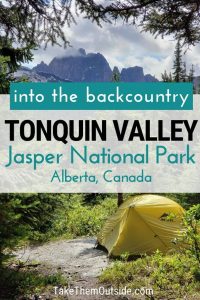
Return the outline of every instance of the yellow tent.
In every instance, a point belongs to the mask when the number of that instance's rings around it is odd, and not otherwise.
[[[134,255],[149,254],[158,249],[163,252],[165,252],[172,248],[177,247],[176,241],[180,234],[181,226],[181,220],[184,214],[184,209],[178,204],[168,198],[157,195],[147,195],[149,194],[131,197],[120,206],[118,210],[106,223],[98,238],[99,244],[105,247],[110,255],[117,256],[127,252],[130,255]]]

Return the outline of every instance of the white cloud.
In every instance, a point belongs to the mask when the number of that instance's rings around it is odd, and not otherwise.
[[[105,56],[112,68],[116,65],[120,68],[133,66],[137,65],[143,67],[145,73],[150,73],[158,78],[165,70],[170,71],[172,64],[172,60],[175,44],[175,42],[171,39],[163,39],[159,37],[156,39],[148,33],[141,33],[138,28],[128,25],[123,24],[119,22],[115,25],[108,24],[104,24],[102,28],[86,19],[81,18],[76,21],[78,25],[74,25],[70,28],[66,27],[65,29],[66,35],[74,49],[83,48],[88,52],[100,52]],[[69,50],[59,47],[48,46],[46,50],[41,49],[34,51],[34,62],[30,65],[35,65],[42,60],[48,63],[56,56],[62,56],[69,52]],[[200,60],[199,58],[200,46],[197,46],[187,51],[186,58],[188,65],[193,63],[200,74]]]

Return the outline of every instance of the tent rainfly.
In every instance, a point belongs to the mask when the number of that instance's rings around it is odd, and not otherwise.
[[[131,197],[121,205],[117,211],[106,223],[98,237],[98,243],[108,250],[109,255],[118,256],[124,253],[131,255],[151,254],[158,249],[163,252],[166,252],[171,249],[180,246],[179,243],[176,243],[177,239],[180,235],[182,230],[182,218],[184,214],[184,209],[177,203],[164,196],[146,194],[137,196]]]

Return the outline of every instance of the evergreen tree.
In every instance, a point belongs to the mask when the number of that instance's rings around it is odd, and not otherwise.
[[[14,72],[18,69],[21,64],[29,61],[32,60],[32,56],[31,51],[34,48],[30,46],[21,48],[16,48],[12,47],[12,43],[9,39],[9,41],[3,37],[0,37],[0,94],[5,94],[9,93],[9,86],[10,82],[14,81],[13,72]]]
[[[185,82],[186,82],[188,78],[187,73],[187,71],[186,62],[183,62],[182,76],[182,81]]]
[[[187,78],[184,78],[185,73],[184,69],[184,65],[182,59],[182,53],[180,40],[177,41],[179,42],[177,42],[174,54],[173,71],[173,80],[176,82],[180,82],[185,80]]]
[[[166,69],[163,74],[161,74],[162,81],[164,82],[168,82],[168,75]]]
[[[166,70],[165,70],[163,74],[161,74],[162,80],[164,82],[172,82],[173,81],[171,72],[168,74]]]
[[[169,82],[173,82],[172,73],[170,71],[169,76]]]
[[[194,78],[194,66],[193,63],[189,72],[188,79],[189,82],[193,82]]]
[[[152,34],[164,36],[173,34],[176,39],[181,38],[186,44],[194,44],[200,41],[200,21],[199,17],[200,9],[199,0],[188,1],[184,0],[126,0],[111,1],[83,0],[40,0],[36,1],[32,0],[5,0],[0,2],[0,23],[1,29],[5,32],[5,36],[14,40],[19,43],[40,45],[42,43],[46,43],[50,42],[54,44],[59,44],[59,40],[67,44],[66,33],[64,29],[64,24],[70,25],[75,22],[75,15],[77,21],[77,16],[81,15],[95,22],[99,25],[103,22],[114,22],[119,18],[130,24],[137,25],[139,24],[144,30],[148,31]]]
[[[193,63],[189,72],[188,79],[188,81],[193,83],[193,92],[195,95],[196,91],[194,81],[194,66]]]
[[[8,69],[9,57],[6,57],[0,56],[0,94],[4,94],[8,93],[9,87],[9,83],[14,80],[13,79],[12,75],[8,72]]]
[[[119,82],[120,80],[120,73],[118,67],[115,66],[112,73],[112,81],[115,82]]]
[[[128,0],[108,1],[104,1],[99,4],[99,1],[89,0],[91,1],[82,1],[81,11],[86,13],[87,17],[100,23],[102,20],[109,22],[112,20],[116,21],[119,18],[128,24],[139,25],[145,30],[156,36],[160,35],[161,36],[174,35],[175,39],[181,38],[185,44],[192,45],[200,41],[200,17],[199,19],[200,9],[199,0],[188,1],[184,0]],[[77,4],[80,1],[76,1]]]
[[[174,54],[173,69],[173,73],[170,72],[168,75],[166,69],[162,75],[161,73],[162,81],[167,82],[193,82],[194,78],[194,66],[192,65],[188,75],[187,71],[186,62],[184,62],[182,58],[183,58],[180,40],[178,40],[178,41],[175,48]]]

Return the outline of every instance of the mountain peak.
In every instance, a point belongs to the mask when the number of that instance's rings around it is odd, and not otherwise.
[[[51,74],[57,78],[74,82],[102,82],[111,81],[113,72],[119,74],[119,77],[122,82],[146,82],[157,81],[156,78],[149,74],[145,75],[142,67],[138,66],[123,68],[121,73],[116,65],[112,72],[108,62],[104,56],[100,53],[87,53],[85,49],[81,48],[78,49],[70,48],[63,57],[59,56],[52,59],[48,66],[44,61],[43,61],[35,67],[33,69],[34,72],[42,74],[46,73]]]
[[[43,62],[42,60],[40,64],[36,64],[38,65],[31,70],[39,72],[44,72],[48,73],[49,71],[49,67],[45,62],[44,64],[44,60]]]
[[[143,68],[138,66],[133,67],[123,68],[121,72],[121,81],[126,82],[143,82],[145,81],[144,76]]]
[[[81,48],[80,49],[79,47],[78,52],[81,54],[79,55],[86,56],[86,52],[85,49]]]

